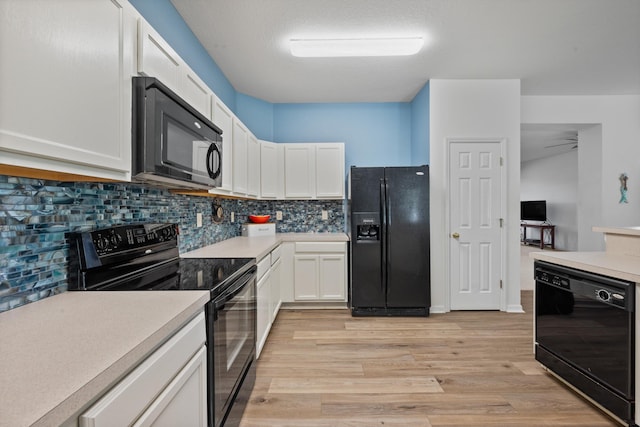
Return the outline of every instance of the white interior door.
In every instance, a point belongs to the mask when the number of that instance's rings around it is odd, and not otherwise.
[[[501,258],[502,230],[502,196],[501,145],[500,141],[452,141],[449,145],[449,167],[450,179],[449,192],[450,284],[451,310],[489,310],[500,309],[501,295],[501,280],[502,262]]]

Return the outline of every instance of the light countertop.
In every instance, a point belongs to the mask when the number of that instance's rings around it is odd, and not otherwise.
[[[557,264],[578,269],[634,282],[640,284],[640,258],[633,256],[614,254],[603,252],[555,252],[545,251],[543,252],[533,252],[529,255],[535,259]]]
[[[114,385],[199,312],[210,297],[208,291],[173,291],[151,292],[146,291],[108,292],[66,292],[0,314],[0,426],[57,426],[69,419]]]
[[[180,256],[184,258],[254,258],[258,260],[267,254],[282,242],[309,242],[350,241],[346,233],[276,233],[275,236],[243,237],[237,237],[225,240],[221,242],[181,254]]]
[[[633,236],[640,236],[640,227],[602,227],[593,227],[593,232],[601,232],[607,234],[613,234]]]

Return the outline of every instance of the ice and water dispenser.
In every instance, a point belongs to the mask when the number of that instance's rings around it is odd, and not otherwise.
[[[379,214],[375,213],[353,213],[353,225],[355,225],[355,235],[357,241],[367,241],[380,240],[381,227]]]

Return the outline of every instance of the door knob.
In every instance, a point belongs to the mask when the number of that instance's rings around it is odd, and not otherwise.
[[[451,236],[456,239],[460,237],[459,233],[457,232],[453,232]]]

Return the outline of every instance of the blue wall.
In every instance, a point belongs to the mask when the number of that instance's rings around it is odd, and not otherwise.
[[[239,118],[252,132],[258,139],[274,142],[274,122],[273,118],[274,110],[274,104],[243,94],[238,92],[236,96],[236,103],[237,109],[236,114]]]
[[[429,154],[429,145],[430,141],[429,133],[430,129],[429,90],[429,84],[428,82],[415,97],[411,103],[411,155],[412,165],[418,165],[429,164],[430,159]]]
[[[405,165],[411,163],[411,149],[410,145],[411,133],[411,112],[409,103],[347,103],[343,104],[274,104],[275,142],[345,142],[346,166],[378,166]]]
[[[346,152],[346,166],[388,166],[425,164],[429,162],[429,88],[427,84],[411,103],[356,103],[334,104],[274,104],[237,92],[189,28],[169,0],[129,0],[132,4],[205,82],[259,139],[277,142],[345,142]]]

